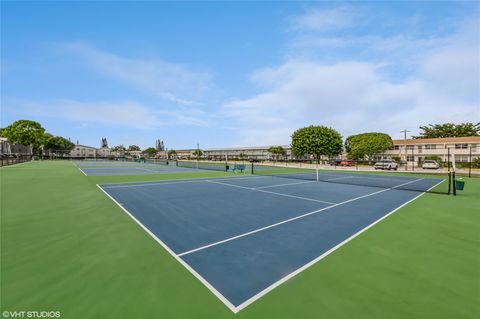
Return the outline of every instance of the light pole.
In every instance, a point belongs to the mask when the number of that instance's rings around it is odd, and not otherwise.
[[[405,155],[406,167],[406,171],[408,167],[408,162],[407,157],[408,159],[407,141],[407,132],[411,132],[409,130],[405,129],[399,132],[404,133],[404,144],[405,152],[404,150]]]

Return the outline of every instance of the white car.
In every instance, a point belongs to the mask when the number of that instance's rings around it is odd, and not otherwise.
[[[375,170],[380,169],[385,169],[392,170],[390,169],[396,170],[398,169],[398,165],[395,161],[391,160],[383,160],[375,163],[374,168]]]
[[[441,166],[434,160],[425,160],[422,165],[422,168],[425,169],[437,169]]]

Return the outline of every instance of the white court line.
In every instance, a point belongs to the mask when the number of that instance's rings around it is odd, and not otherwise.
[[[172,256],[191,273],[202,283],[234,313],[238,312],[237,308],[226,298],[198,273],[184,261],[178,256],[161,240],[155,235],[145,226],[138,220],[124,207],[104,190],[101,186],[97,184],[97,187],[105,194],[116,204],[131,218],[145,231],[165,249]]]
[[[270,185],[266,186],[256,187],[253,189],[260,189],[271,188],[284,186],[293,185],[303,184],[308,183],[313,183],[318,181],[304,181],[302,182],[288,183],[282,184]]]
[[[23,162],[10,165],[1,166],[0,169],[7,168],[18,167],[20,165],[30,163],[34,161],[32,160],[24,162]]]
[[[324,180],[320,180],[320,182],[325,181],[333,181],[343,179],[353,178],[355,176],[346,176],[342,177],[334,178]]]
[[[178,256],[164,243],[157,237],[111,196],[99,185],[96,186],[126,213],[144,230],[165,249],[182,265],[198,279],[234,313],[237,313],[272,290],[299,273],[313,265],[360,234],[395,212],[401,208],[424,194],[422,193],[414,198],[393,210],[389,213],[348,238],[320,256],[279,280],[236,307],[232,304],[206,280]],[[442,181],[431,187],[428,191],[432,189],[444,181]],[[377,193],[394,189],[391,188],[376,192]],[[398,187],[405,185],[405,184],[395,186]],[[411,182],[414,182],[423,179],[419,179]]]
[[[81,172],[86,176],[89,176],[73,161],[72,160],[72,164]]]
[[[379,219],[368,225],[356,233],[352,235],[313,260],[284,277],[250,298],[238,306],[236,308],[238,312],[248,306],[274,289],[290,279],[313,265],[330,254],[372,227],[388,217],[403,207],[407,205],[437,186],[445,181],[443,180],[433,186],[426,191],[406,202],[394,209]],[[396,187],[403,186],[400,185]]]
[[[139,167],[130,167],[132,168],[140,170],[149,171],[147,172],[161,173],[161,172],[150,169]]]
[[[337,204],[335,203],[326,201],[318,200],[310,198],[292,195],[268,191],[262,189],[246,187],[237,185],[219,182],[211,180],[208,180],[207,182],[233,187],[249,190],[254,191],[280,196],[294,198],[299,199],[316,202],[328,204]]]
[[[122,188],[137,187],[141,187],[161,185],[177,184],[184,183],[195,183],[208,181],[212,179],[211,177],[209,178],[201,178],[195,179],[189,178],[187,179],[165,180],[165,182],[158,181],[156,182],[139,182],[119,183],[105,184],[101,187],[105,189],[108,188]],[[250,179],[263,178],[266,176],[256,176],[240,177],[230,176],[232,177],[215,178],[215,180],[227,180],[234,179],[232,180],[246,179]]]
[[[332,208],[340,206],[354,201],[368,197],[391,190],[392,189],[399,187],[421,180],[421,179],[410,181],[410,182],[399,185],[393,188],[384,189],[379,191],[357,197],[329,206],[288,219],[280,222],[263,227],[235,236],[216,242],[193,249],[182,253],[178,254],[179,257],[189,254],[209,248],[227,242],[257,233],[280,225],[287,223],[315,214],[328,210]]]

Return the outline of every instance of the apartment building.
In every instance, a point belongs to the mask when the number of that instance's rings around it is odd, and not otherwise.
[[[223,160],[226,158],[244,159],[267,160],[273,158],[273,155],[267,150],[272,146],[255,146],[251,147],[239,147],[221,148],[217,148],[204,150],[204,156],[211,159],[218,160]],[[291,157],[291,147],[288,145],[280,145],[286,150],[286,156],[289,160]]]
[[[74,148],[70,153],[70,157],[75,158],[95,158],[97,153],[97,149],[94,147],[92,147],[84,145],[77,144]]]
[[[436,156],[440,157],[443,161],[447,161],[448,153],[455,158],[456,162],[467,162],[480,156],[480,136],[474,136],[472,137],[461,137],[421,139],[393,140],[394,147],[383,154],[379,154],[374,158],[377,160],[384,158],[389,159],[397,157],[402,161],[413,162],[423,161],[425,157]],[[270,146],[255,146],[253,147],[235,147],[204,149],[202,158],[213,160],[238,159],[242,158],[252,160],[269,160],[273,158],[272,154],[267,151]],[[176,155],[178,159],[183,159],[194,158],[193,153],[196,149],[181,149],[176,151]],[[282,145],[287,154],[286,159],[292,160],[291,145]],[[167,157],[167,151],[161,151],[156,154],[160,157]],[[347,158],[345,151],[340,157]],[[450,156],[450,161],[454,158]]]
[[[443,161],[447,161],[448,154],[450,154],[450,160],[453,160],[453,155],[456,162],[467,162],[476,158],[480,157],[480,136],[473,136],[471,137],[461,137],[439,138],[417,139],[397,140],[393,140],[394,148],[378,156],[387,158],[398,157],[403,161],[412,162],[418,162],[424,160],[425,157],[436,156],[440,157]]]

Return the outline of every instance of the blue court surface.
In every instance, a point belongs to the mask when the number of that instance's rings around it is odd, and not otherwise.
[[[319,260],[361,232],[423,193],[397,189],[406,184],[423,183],[426,191],[443,180],[411,177],[398,179],[397,184],[391,188],[382,188],[321,182],[266,176],[245,176],[241,177],[101,185],[98,186],[234,312],[238,312],[271,290]],[[397,177],[388,177],[391,181]]]

